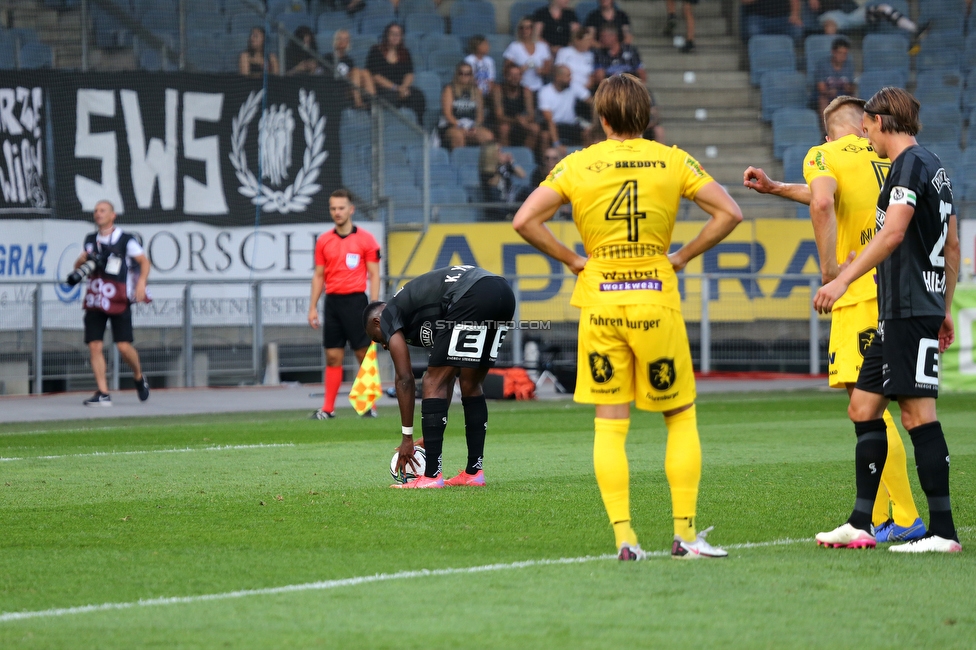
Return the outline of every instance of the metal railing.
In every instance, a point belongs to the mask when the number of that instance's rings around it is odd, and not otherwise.
[[[324,364],[320,331],[307,326],[308,279],[296,280],[266,280],[150,281],[150,290],[158,295],[152,303],[133,305],[133,324],[145,374],[158,385],[185,386],[260,384],[270,377],[291,376],[316,381]],[[813,310],[810,298],[821,283],[818,277],[808,275],[682,274],[683,308],[696,369],[705,373],[717,370],[774,370],[820,374],[824,366],[828,321]],[[9,392],[43,392],[89,388],[91,376],[87,347],[82,344],[80,301],[65,302],[55,293],[56,282],[4,282],[0,282],[0,296],[5,297],[0,313],[0,380]],[[577,312],[568,305],[572,275],[535,275],[508,278],[515,292],[517,308],[513,320],[524,325],[513,328],[501,352],[500,365],[557,365],[569,374],[576,365]],[[791,282],[796,290],[771,308],[734,290],[748,282]],[[113,388],[129,372],[121,367],[115,345],[105,345]],[[544,361],[527,360],[524,352],[530,340],[548,353]],[[539,300],[539,284],[563,286],[558,295]],[[410,278],[384,277],[386,296]],[[347,353],[346,370],[355,372],[355,358]],[[391,366],[385,354],[380,360],[388,378]],[[268,357],[276,363],[269,373]]]

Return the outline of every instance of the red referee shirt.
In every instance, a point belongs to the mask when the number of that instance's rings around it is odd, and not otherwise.
[[[344,295],[348,294],[365,293],[367,288],[366,262],[379,262],[380,256],[380,248],[374,237],[369,232],[353,226],[352,231],[344,237],[337,234],[334,229],[319,236],[315,249],[315,265],[324,267],[325,294],[330,295],[337,294]]]

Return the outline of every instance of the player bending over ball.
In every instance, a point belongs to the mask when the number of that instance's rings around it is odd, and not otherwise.
[[[630,421],[630,401],[642,410],[662,412],[668,431],[664,468],[671,491],[674,529],[672,556],[678,558],[726,557],[728,553],[709,544],[694,525],[701,468],[701,453],[694,402],[696,391],[687,333],[681,313],[676,271],[726,237],[743,218],[736,202],[685,151],[641,138],[650,120],[651,99],[644,83],[630,74],[616,74],[600,82],[593,105],[608,139],[563,159],[525,202],[515,216],[513,226],[530,244],[569,267],[578,277],[570,304],[581,308],[578,342],[578,368],[575,401],[596,404],[594,455],[595,476],[614,531],[619,560],[638,560],[644,557],[631,523],[629,496],[629,470],[625,447]],[[679,204],[682,197],[692,200],[711,216],[698,235],[674,253],[668,254]],[[588,256],[582,256],[558,240],[545,224],[564,203],[572,203],[573,216]],[[644,331],[644,322],[654,323],[651,331]]]
[[[427,458],[424,475],[392,488],[440,488],[446,486],[484,486],[485,480],[482,466],[488,414],[482,386],[489,369],[494,364],[515,309],[514,294],[506,280],[475,266],[463,265],[433,270],[410,281],[387,302],[370,302],[362,316],[368,336],[390,352],[395,371],[395,388],[402,422],[402,439],[399,448],[398,472],[408,464],[415,469],[413,432],[415,401],[415,383],[408,345],[432,348],[422,387],[422,435]],[[442,447],[455,377],[459,377],[468,454],[466,467],[446,482],[442,475]]]

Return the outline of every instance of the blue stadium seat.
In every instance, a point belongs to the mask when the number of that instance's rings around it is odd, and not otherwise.
[[[142,24],[154,34],[159,35],[168,35],[173,37],[177,43],[179,39],[179,17],[177,12],[163,9],[153,8],[146,11],[139,19]]]
[[[366,112],[352,109],[344,109],[341,115],[339,136],[341,145],[358,145],[370,142],[372,126],[370,114]]]
[[[923,75],[919,75],[916,89],[914,95],[924,106],[928,104],[953,104],[958,107],[960,103],[963,81],[957,69],[950,71],[932,71]]]
[[[764,73],[773,70],[779,70],[796,71],[796,62],[793,41],[789,36],[775,35],[759,35],[751,38],[748,44],[748,50],[750,66],[750,82],[754,85],[759,85]]]
[[[859,79],[858,88],[858,95],[862,98],[866,100],[870,99],[875,93],[883,88],[888,86],[902,88],[907,87],[908,71],[904,70],[876,70],[863,73]]]
[[[431,187],[431,204],[439,207],[437,221],[441,223],[464,223],[477,221],[479,211],[459,205],[448,207],[448,204],[464,204],[468,202],[468,197],[462,188],[455,187]]]
[[[868,34],[862,42],[863,58],[863,71],[895,69],[909,71],[908,41],[904,36],[892,34]]]
[[[510,6],[509,15],[509,30],[511,34],[515,33],[516,28],[518,21],[527,16],[531,16],[537,9],[548,6],[548,2],[544,0],[518,0]],[[581,22],[585,20],[585,16],[579,16]]]
[[[786,149],[791,146],[804,146],[808,148],[823,141],[819,118],[815,111],[809,109],[783,108],[775,112],[772,121],[774,158],[781,160]]]
[[[369,167],[343,164],[341,170],[341,177],[343,186],[353,192],[356,197],[362,201],[367,202],[372,202],[372,182]]]
[[[444,19],[435,13],[414,13],[407,14],[404,23],[404,28],[406,33],[417,34],[428,34],[432,33],[439,34],[444,34]]]
[[[962,169],[963,153],[957,141],[953,142],[934,142],[928,145],[920,136],[919,141],[925,146],[938,156],[951,181],[956,181],[958,182],[963,180],[959,175]]]
[[[431,52],[427,56],[426,65],[426,69],[437,74],[443,87],[452,80],[455,66],[464,58],[453,50],[436,50]]]
[[[345,29],[351,32],[357,32],[355,19],[343,11],[330,11],[319,15],[317,21],[317,31]]]
[[[495,9],[493,4],[484,0],[464,0],[459,2],[454,2],[451,6],[451,33],[465,39],[476,34],[483,34],[495,31]]]
[[[424,119],[424,128],[429,130],[435,128],[440,115],[440,99],[442,88],[439,75],[435,72],[425,70],[415,73],[414,86],[423,93],[426,101],[426,107]]]
[[[534,168],[536,164],[534,155],[531,149],[520,146],[518,147],[506,147],[502,149],[504,152],[511,153],[515,162],[522,167],[528,172],[530,166]]]
[[[52,48],[46,44],[38,42],[27,42],[20,47],[20,68],[27,69],[54,68],[54,56]]]
[[[781,108],[806,108],[809,95],[807,89],[807,76],[799,72],[774,70],[765,73],[762,77],[761,85],[762,119],[767,122],[772,120],[774,112]]]
[[[976,147],[970,145],[964,152],[957,178],[949,177],[953,185],[954,200],[976,201]],[[974,130],[970,128],[970,133]]]
[[[969,115],[976,106],[976,70],[972,70],[968,75],[965,89],[962,95],[962,106],[964,114]],[[970,119],[970,130],[976,129],[976,125]]]
[[[429,53],[438,50],[454,50],[458,56],[462,58],[462,48],[459,40],[455,35],[441,34],[429,34],[424,36],[421,42],[421,50],[419,53],[415,52],[411,52],[416,61],[421,60],[425,61]]]
[[[919,3],[920,7],[919,24],[931,21],[933,31],[941,31],[955,28],[964,26],[962,18],[967,14],[966,0],[924,0]]]
[[[469,167],[477,169],[480,153],[480,147],[460,147],[453,149],[450,153],[450,162],[456,168]]]
[[[497,57],[496,62],[496,73],[500,78],[502,73],[502,68],[497,65],[498,61],[502,61],[502,54],[508,46],[513,40],[511,36],[507,34],[485,34],[490,46],[490,53],[494,58]]]
[[[934,145],[938,143],[954,143],[957,147],[961,139],[962,127],[962,115],[957,102],[953,104],[922,104],[919,114],[919,119],[923,127],[918,136],[918,141],[927,146]]]
[[[580,0],[573,9],[576,13],[580,24],[584,24],[588,15],[599,7],[599,2],[596,0]]]
[[[306,3],[302,0],[267,0],[267,13],[273,18],[278,18],[287,13],[304,13],[307,9]]]
[[[0,30],[0,69],[14,69],[16,66],[16,61],[18,48],[17,43],[13,35],[7,33],[7,30]]]
[[[276,19],[288,34],[294,34],[298,28],[304,26],[314,30],[317,23],[314,17],[310,14],[303,12],[289,12],[279,15]]]
[[[824,34],[815,34],[806,37],[804,41],[805,69],[809,77],[812,76],[819,62],[830,57],[832,43],[839,36]]]
[[[95,35],[95,43],[99,48],[108,49],[131,47],[133,43],[133,36],[127,29],[123,28],[120,22],[96,5],[92,5],[91,9]]]
[[[244,39],[242,42],[242,49],[246,44],[246,40],[253,28],[258,27],[265,28],[265,22],[263,17],[249,12],[231,15],[228,26],[230,33],[239,35]],[[275,32],[272,28],[271,33]]]
[[[395,18],[391,15],[381,14],[363,14],[358,23],[358,33],[363,34],[372,33],[381,34],[391,22],[395,22]]]
[[[953,69],[957,70],[961,67],[962,57],[962,50],[952,50],[934,49],[930,48],[921,51],[916,58],[916,69],[920,72],[926,72],[934,70],[938,70]]]
[[[457,176],[456,171],[452,165],[448,162],[436,162],[431,161],[430,172],[431,187],[457,187]],[[414,165],[414,182],[418,187],[422,187],[423,181],[423,165]]]
[[[399,9],[400,13],[408,16],[415,13],[436,13],[436,6],[432,0],[402,0]]]
[[[376,43],[375,38],[369,35],[353,35],[351,39],[351,43],[348,54],[354,61],[357,67],[361,68],[365,68],[369,51]],[[414,66],[417,67],[415,60]]]

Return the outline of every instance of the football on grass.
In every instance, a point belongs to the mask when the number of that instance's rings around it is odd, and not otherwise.
[[[398,475],[397,468],[397,464],[399,452],[395,452],[391,460],[390,469],[391,475],[396,482],[400,483],[404,483],[423,475],[426,464],[426,457],[424,448],[416,445],[414,449],[415,454],[414,457],[417,463],[417,467],[413,469],[409,463],[404,467],[404,473]]]

